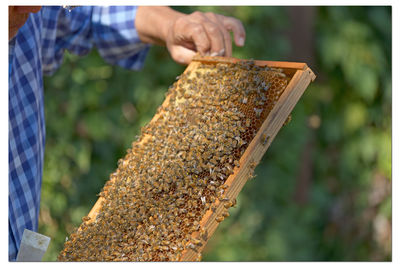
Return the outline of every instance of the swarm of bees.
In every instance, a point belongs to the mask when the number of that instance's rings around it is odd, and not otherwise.
[[[228,186],[224,182],[239,166],[240,158],[288,84],[289,78],[280,70],[257,66],[251,61],[232,64],[211,64],[201,63],[197,69],[185,71],[168,90],[165,103],[159,108],[155,117],[148,125],[142,128],[141,134],[128,150],[125,158],[120,160],[116,171],[112,174],[99,195],[105,200],[95,219],[84,217],[81,226],[70,236],[58,258],[59,261],[178,261],[184,250],[189,249],[198,253],[198,261],[201,257],[201,248],[209,238],[208,232],[201,224],[201,219],[207,211],[217,212],[216,199],[223,207],[215,219],[219,223],[229,216],[228,209],[236,204],[236,200],[227,198],[225,194]],[[269,142],[265,136],[263,142]]]

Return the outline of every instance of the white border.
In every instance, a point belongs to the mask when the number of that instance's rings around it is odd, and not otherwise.
[[[189,5],[270,5],[383,5],[392,5],[392,60],[393,64],[392,75],[392,118],[393,122],[392,127],[392,207],[396,207],[397,209],[392,208],[392,237],[393,241],[392,252],[392,263],[357,262],[355,263],[346,262],[334,263],[336,262],[323,263],[329,265],[354,266],[375,264],[386,265],[395,263],[397,266],[400,262],[399,235],[398,225],[400,221],[398,209],[399,205],[399,184],[395,178],[398,177],[398,168],[400,161],[398,154],[400,149],[398,139],[400,135],[399,122],[400,106],[395,105],[400,101],[398,92],[399,86],[399,55],[398,50],[400,47],[399,37],[400,29],[399,17],[400,13],[400,1],[379,1],[373,0],[363,1],[359,0],[313,1],[306,0],[302,1],[245,1],[241,0],[221,1],[209,0],[187,2],[183,0],[177,1],[131,1],[113,0],[115,1],[102,1],[101,5]],[[5,214],[8,214],[8,122],[8,91],[6,87],[8,79],[8,35],[8,5],[98,5],[99,1],[90,0],[86,1],[57,1],[50,0],[34,1],[8,0],[6,1],[1,1],[0,15],[2,32],[1,37],[2,52],[1,69],[1,75],[3,87],[0,91],[1,110],[0,112],[1,134],[1,148],[0,159],[2,178],[1,194],[2,198],[1,204],[1,209],[3,216],[0,221],[1,237],[1,261],[8,264],[8,223]],[[300,263],[280,263],[268,262],[266,263],[245,263],[255,266],[280,266],[288,264],[294,264],[298,266],[318,266],[322,263],[312,263],[308,262]],[[220,262],[218,263],[190,263],[193,264],[209,264],[221,266],[242,266],[244,263],[233,262],[228,263]],[[149,264],[165,265],[172,264],[189,264],[187,263],[125,263],[128,264],[135,264],[135,266],[149,266]],[[46,263],[31,263],[29,265],[37,265]],[[53,262],[49,264],[62,264]]]

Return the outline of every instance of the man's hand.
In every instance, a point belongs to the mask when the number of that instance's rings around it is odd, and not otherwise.
[[[138,8],[135,24],[140,39],[144,42],[166,46],[172,57],[175,61],[181,64],[188,64],[197,52],[203,55],[218,56],[231,56],[232,52],[232,42],[230,32],[233,32],[234,39],[236,46],[243,46],[245,39],[245,31],[241,22],[234,18],[212,13],[195,12],[189,15],[175,11],[168,7],[146,7],[142,6]]]

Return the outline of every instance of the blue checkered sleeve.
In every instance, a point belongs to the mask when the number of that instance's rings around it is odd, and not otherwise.
[[[26,22],[19,30],[17,34],[9,43],[9,181],[9,261],[15,261],[24,228],[37,232],[38,224],[44,153],[45,135],[43,83],[42,75],[54,73],[62,62],[65,49],[77,55],[86,55],[94,46],[107,62],[126,68],[136,70],[142,68],[149,46],[140,42],[134,23],[137,7],[91,7],[83,6],[76,8],[70,12],[60,7],[45,6],[37,14],[31,14]]]
[[[50,9],[43,11],[50,13],[46,17],[49,21],[49,25],[55,24],[56,19],[58,26],[55,30],[53,27],[45,28],[43,43],[45,49],[43,55],[43,69],[45,74],[50,74],[54,72],[62,62],[63,52],[66,49],[71,52],[78,55],[85,55],[95,46],[104,60],[111,64],[120,66],[128,69],[137,70],[141,68],[150,45],[141,42],[135,27],[135,19],[137,7],[133,6],[87,7],[89,6],[82,6],[74,9],[70,12],[63,10],[59,10],[56,18],[49,15],[54,12]]]

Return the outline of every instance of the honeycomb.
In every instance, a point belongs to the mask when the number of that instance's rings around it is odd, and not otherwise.
[[[201,248],[209,238],[208,231],[199,223],[207,211],[216,212],[216,199],[223,203],[223,212],[215,217],[217,222],[223,221],[229,214],[228,209],[236,204],[236,200],[227,198],[224,194],[227,190],[226,179],[239,167],[239,160],[279,98],[290,80],[281,70],[257,66],[251,60],[232,64],[222,63],[215,64],[199,63],[197,68],[185,71],[169,89],[164,104],[158,109],[154,119],[141,130],[141,134],[128,150],[125,158],[119,160],[118,167],[100,193],[103,203],[95,218],[84,217],[79,228],[72,233],[58,257],[58,261],[178,261],[185,250],[192,250],[199,254],[197,260],[201,259]]]

